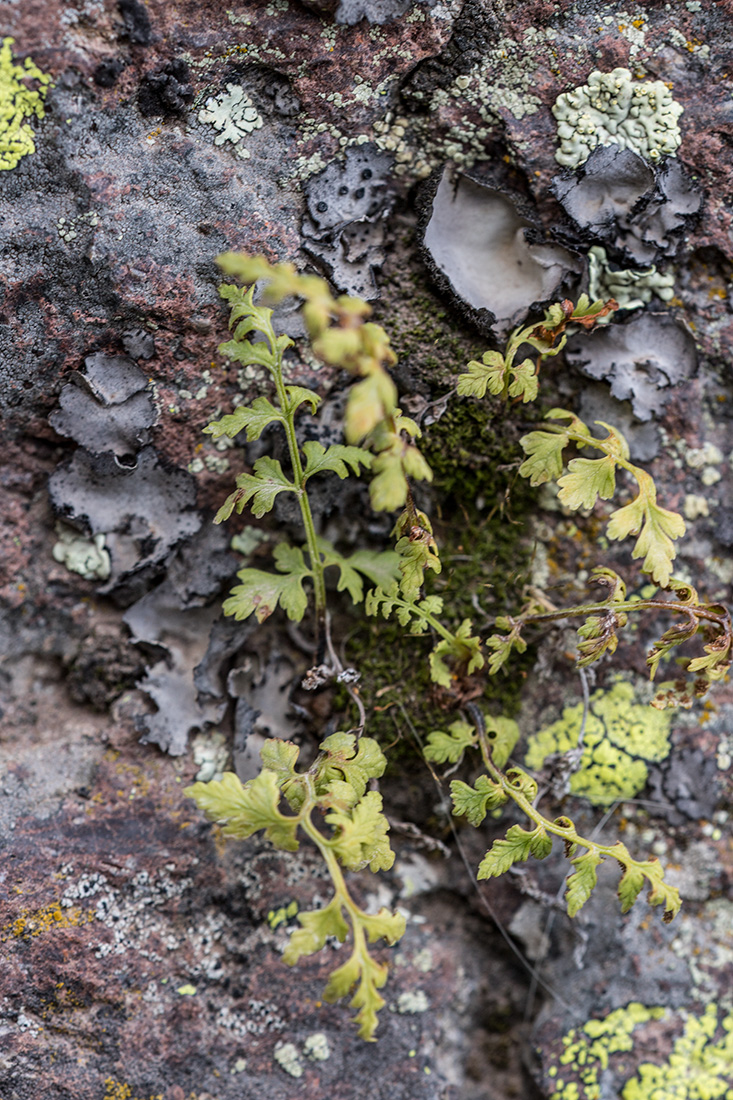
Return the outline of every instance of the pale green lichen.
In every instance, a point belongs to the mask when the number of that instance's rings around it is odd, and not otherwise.
[[[291,1076],[295,1078],[300,1078],[304,1072],[298,1051],[293,1043],[286,1043],[277,1045],[274,1052],[275,1059],[282,1069]]]
[[[606,251],[602,246],[592,246],[588,252],[589,268],[589,294],[592,300],[613,298],[618,302],[619,308],[630,310],[640,308],[649,303],[654,295],[666,303],[674,297],[674,275],[659,273],[654,265],[644,270],[613,270],[608,262]],[[600,320],[607,322],[611,317],[607,317]]]
[[[726,1014],[714,1004],[710,1004],[699,1016],[682,1010],[679,1015],[683,1023],[683,1033],[675,1039],[673,1048],[667,1060],[659,1063],[645,1062],[639,1065],[636,1075],[627,1081],[620,1093],[621,1100],[733,1100],[733,1014]],[[633,1051],[635,1043],[634,1032],[640,1025],[666,1018],[668,1013],[662,1006],[648,1007],[636,1002],[612,1012],[601,1020],[590,1020],[583,1027],[571,1030],[562,1039],[563,1053],[552,1060],[547,1073],[555,1086],[550,1100],[601,1100],[601,1077],[608,1071],[610,1056]],[[618,1062],[615,1069],[623,1073],[623,1063]]]
[[[14,168],[23,157],[35,151],[34,133],[28,121],[33,118],[42,119],[45,113],[44,103],[51,83],[51,76],[43,72],[27,57],[22,65],[15,63],[11,47],[15,40],[7,36],[0,47],[0,171]],[[38,82],[36,88],[28,86],[30,81]]]
[[[55,527],[58,540],[53,547],[52,554],[55,560],[66,567],[70,571],[77,573],[87,580],[105,580],[110,576],[111,568],[110,556],[105,547],[105,534],[97,534],[90,540],[72,528],[60,523]]]
[[[423,989],[401,993],[397,1001],[396,1008],[397,1013],[402,1014],[419,1014],[428,1010],[429,1006],[429,1001]]]
[[[579,767],[570,777],[570,791],[598,806],[635,797],[645,786],[648,776],[648,762],[664,760],[670,751],[669,732],[671,718],[669,713],[635,703],[632,685],[619,682],[609,692],[598,691],[591,697],[586,722],[582,754]],[[577,748],[584,708],[581,704],[564,709],[562,718],[529,738],[526,765],[539,770],[548,756]]]
[[[216,730],[211,733],[201,733],[196,736],[192,744],[193,756],[194,763],[200,767],[195,777],[196,781],[207,782],[214,780],[219,780],[228,763],[229,751],[227,740],[224,734]]]
[[[312,1061],[326,1061],[330,1056],[330,1048],[327,1036],[321,1032],[317,1032],[312,1034],[306,1038],[303,1048],[304,1054]]]
[[[59,235],[66,243],[70,243],[78,237],[79,233],[85,228],[93,228],[97,226],[99,222],[99,217],[96,212],[90,211],[71,218],[60,217],[57,221],[56,225]]]
[[[198,113],[199,122],[210,124],[218,132],[213,144],[221,145],[228,141],[235,146],[237,155],[243,159],[249,158],[250,152],[240,143],[244,137],[263,125],[263,120],[252,101],[241,86],[227,83],[227,90],[207,99],[205,105]]]
[[[678,120],[683,111],[682,106],[674,100],[667,86],[661,81],[646,81],[634,83],[629,69],[617,68],[610,73],[592,72],[587,83],[559,96],[552,109],[558,124],[559,147],[555,159],[564,167],[575,168],[584,163],[591,151],[600,145],[619,144],[656,163],[665,155],[674,155],[681,141]]]

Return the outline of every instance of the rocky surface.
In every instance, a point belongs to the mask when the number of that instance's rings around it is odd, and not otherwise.
[[[213,529],[210,521],[238,472],[263,452],[201,435],[210,418],[257,394],[260,377],[217,356],[227,331],[215,255],[239,248],[293,261],[371,299],[401,358],[395,372],[406,411],[423,419],[426,448],[445,495],[430,497],[451,561],[439,583],[473,615],[527,580],[560,601],[584,598],[586,573],[598,560],[596,517],[565,516],[548,494],[528,503],[509,477],[524,419],[458,419],[444,398],[449,377],[561,282],[508,294],[524,256],[560,257],[571,294],[595,277],[629,291],[621,321],[544,366],[542,400],[624,426],[635,460],[650,463],[661,493],[689,522],[678,565],[712,600],[732,601],[732,317],[733,19],[728,5],[465,0],[238,0],[228,7],[203,0],[30,0],[2,5],[3,32],[14,39],[0,59],[0,90],[13,109],[0,124],[0,507],[0,723],[2,872],[0,876],[0,1096],[13,1100],[72,1096],[81,1100],[211,1100],[370,1095],[391,1100],[651,1098],[654,1086],[692,1100],[733,1079],[730,1020],[733,853],[730,837],[733,694],[723,683],[707,705],[673,716],[667,757],[648,766],[648,784],[610,816],[572,796],[559,809],[672,865],[686,908],[668,929],[640,905],[628,918],[617,914],[613,874],[573,924],[556,906],[566,867],[560,856],[477,891],[456,854],[443,805],[429,772],[407,748],[412,717],[380,690],[411,682],[415,660],[400,634],[386,641],[335,603],[346,650],[361,665],[372,726],[398,760],[382,787],[399,855],[392,873],[358,878],[357,894],[407,911],[406,939],[381,955],[392,964],[376,1049],[356,1039],[346,1008],[321,1002],[327,963],[317,957],[290,972],[279,959],[296,912],[326,888],[315,854],[276,854],[264,843],[228,844],[201,819],[181,789],[233,762],[245,776],[264,736],[297,736],[308,749],[350,715],[342,698],[297,689],[310,657],[281,621],[235,630],[218,609],[239,561],[266,552],[265,530]],[[638,100],[652,139],[625,145],[601,145],[577,170],[558,163],[556,99],[588,86],[590,74],[625,69],[633,86],[666,82],[681,135],[675,158],[640,159],[659,144],[648,91]],[[573,632],[541,640],[521,673],[488,700],[511,699],[525,737],[555,722],[582,697],[571,659]],[[324,442],[339,438],[342,382],[307,352],[298,315],[281,310],[277,321],[297,342],[294,377],[327,397],[315,433]],[[323,532],[347,545],[387,539],[390,522],[369,516],[361,487],[316,501]],[[619,668],[644,702],[646,624],[599,671],[593,690],[612,691]],[[445,201],[441,246],[459,272],[449,287],[421,245],[438,188]],[[480,834],[465,826],[457,833],[471,867],[505,824]],[[435,724],[447,719],[424,681],[410,698]],[[623,547],[603,552],[637,589],[642,583]],[[387,651],[392,663],[370,689],[369,671]],[[513,536],[512,509],[528,526],[529,540]],[[526,966],[511,952],[498,927],[512,936]],[[455,203],[461,187],[483,201]],[[488,194],[496,225],[481,221]]]

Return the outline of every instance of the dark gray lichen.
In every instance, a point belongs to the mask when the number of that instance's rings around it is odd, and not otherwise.
[[[607,436],[607,430],[596,422],[610,423],[621,432],[629,445],[630,457],[635,463],[648,463],[658,455],[660,448],[660,437],[658,429],[652,422],[640,423],[634,415],[631,403],[627,401],[621,401],[611,395],[606,384],[584,381],[579,399],[578,412],[580,417],[591,429],[592,433],[600,438]]]
[[[596,148],[574,176],[557,178],[553,183],[552,190],[567,212],[577,225],[605,238],[615,233],[617,221],[632,216],[644,198],[649,196],[655,185],[655,173],[651,165],[631,149],[615,144]]]
[[[199,529],[203,520],[195,509],[196,498],[195,481],[187,471],[167,467],[151,446],[142,449],[131,466],[122,466],[112,453],[94,455],[81,448],[50,476],[49,489],[52,504],[58,516],[89,536],[104,534],[112,565],[111,577],[101,592],[112,591],[131,576],[160,566],[173,547]]]
[[[680,826],[689,821],[711,820],[721,797],[721,788],[715,759],[705,754],[699,749],[688,748],[675,751],[663,765],[650,769],[649,783],[651,798],[655,802],[654,813],[665,818],[671,824]]]
[[[352,25],[365,18],[371,23],[384,24],[405,15],[413,4],[413,0],[304,0],[305,5],[320,13],[332,14],[337,23]],[[432,7],[435,0],[418,0],[418,2],[427,3]]]
[[[164,117],[182,115],[193,98],[194,89],[190,81],[190,71],[188,66],[183,60],[174,60],[167,63],[159,69],[144,75],[138,93],[138,106],[143,117],[157,116]]]
[[[62,388],[59,400],[60,408],[50,415],[49,422],[58,434],[73,439],[95,455],[110,452],[118,457],[133,456],[141,447],[150,442],[150,431],[157,419],[157,412],[151,393],[147,391],[148,378],[132,360],[126,357],[97,354],[85,359],[85,372],[72,372],[71,382]]]
[[[601,240],[637,264],[649,264],[677,254],[685,233],[699,216],[704,196],[699,184],[687,175],[682,164],[676,158],[669,158],[659,167],[651,165],[631,149],[616,144],[597,147],[573,176],[561,176],[554,181],[552,190],[577,227],[591,238]]]
[[[229,552],[226,532],[209,524],[170,556],[165,580],[130,607],[124,617],[135,642],[161,658],[155,662],[138,685],[158,709],[153,713],[138,714],[135,719],[144,743],[153,743],[175,756],[185,753],[189,731],[206,729],[222,718],[228,703],[224,686],[223,665],[241,646],[249,631],[220,620],[219,594],[234,572],[236,560]]]
[[[643,263],[653,262],[662,257],[676,255],[684,241],[684,235],[699,218],[704,200],[704,195],[698,183],[686,174],[681,163],[675,159],[670,159],[657,171],[657,187],[646,208],[637,215],[620,224],[619,243],[635,261]]]
[[[568,361],[589,377],[611,383],[611,395],[620,400],[630,400],[634,414],[640,421],[649,421],[653,416],[661,414],[671,394],[670,389],[693,376],[697,365],[695,342],[690,332],[667,314],[644,313],[623,324],[605,326],[592,333],[573,337],[567,342],[566,353]]]
[[[153,743],[173,755],[182,755],[186,750],[190,730],[204,730],[222,719],[226,704],[222,702],[199,703],[193,677],[193,669],[204,655],[210,630],[220,611],[218,607],[181,609],[177,594],[165,580],[161,585],[145,595],[126,612],[124,620],[132,632],[132,641],[162,648],[165,655],[150,668],[138,686],[158,708],[154,713],[137,715],[135,721],[143,743]]]
[[[392,158],[371,145],[348,148],[344,162],[333,161],[324,171],[310,179],[303,188],[308,208],[303,220],[304,249],[321,267],[339,290],[367,299],[374,299],[378,294],[374,272],[383,262],[384,220],[390,208],[392,199],[389,186]]]
[[[131,44],[147,46],[152,42],[152,29],[149,15],[145,5],[138,0],[118,0],[118,6],[123,22],[125,35]]]
[[[442,291],[452,298],[470,321],[486,334],[505,335],[530,312],[560,297],[563,284],[580,270],[579,260],[565,249],[546,241],[531,220],[529,203],[466,174],[456,174],[447,166],[438,178],[428,182],[423,203],[422,251],[426,264]]]

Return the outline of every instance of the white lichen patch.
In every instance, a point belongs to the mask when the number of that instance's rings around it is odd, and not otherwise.
[[[321,1032],[317,1032],[312,1034],[306,1038],[303,1048],[304,1053],[311,1061],[326,1061],[330,1056],[330,1049],[327,1036]]]
[[[531,51],[539,44],[525,36],[525,41],[519,43],[508,37],[501,38],[481,62],[469,72],[458,76],[449,92],[453,98],[463,98],[472,105],[477,107],[483,120],[492,123],[506,112],[518,120],[536,113],[541,109],[541,100],[533,93],[534,81],[531,59],[527,57],[527,49]],[[549,45],[544,41],[544,50]],[[546,37],[552,37],[548,30]]]
[[[274,1058],[283,1070],[291,1076],[295,1078],[300,1078],[304,1072],[299,1053],[297,1049],[293,1043],[285,1043],[276,1045],[274,1053]]]
[[[435,961],[433,953],[429,948],[424,948],[412,958],[412,964],[415,969],[422,973],[428,973],[435,967]]]
[[[692,469],[701,469],[708,466],[716,466],[723,463],[724,457],[719,448],[714,444],[710,442],[706,442],[702,447],[687,449],[684,456],[687,465]]]
[[[683,111],[682,106],[674,100],[666,84],[661,81],[633,82],[629,69],[617,68],[610,73],[592,72],[587,83],[559,96],[552,110],[557,122],[560,145],[555,158],[563,167],[575,168],[584,163],[591,151],[600,145],[617,144],[630,148],[639,155],[655,163],[666,155],[675,155],[681,141],[678,120]]]
[[[701,495],[693,494],[686,494],[683,504],[683,512],[686,519],[692,521],[698,518],[710,516],[708,500]]]
[[[606,251],[602,246],[593,246],[588,252],[589,272],[589,293],[592,300],[614,298],[618,303],[620,308],[629,310],[641,308],[650,302],[654,295],[666,303],[674,297],[674,275],[660,273],[655,266],[641,270],[626,269],[622,270],[614,270],[608,262]],[[604,323],[610,320],[610,317],[602,319]]]
[[[201,733],[194,738],[192,745],[194,763],[198,765],[199,769],[195,777],[196,781],[207,782],[214,780],[220,780],[228,762],[229,754],[227,739],[224,734],[215,729],[211,734]]]
[[[418,1014],[427,1011],[429,1007],[429,1001],[427,996],[423,990],[417,990],[400,994],[395,1006],[395,1011],[400,1014]]]
[[[69,571],[77,573],[87,580],[105,580],[110,576],[111,562],[109,553],[105,548],[106,535],[102,533],[96,535],[90,540],[72,528],[62,523],[58,523],[55,528],[58,539],[52,550],[53,558],[66,567]]]
[[[705,487],[710,487],[720,481],[722,476],[719,470],[716,467],[708,466],[703,468],[700,479]]]
[[[160,947],[171,953],[181,948],[178,939],[169,932],[166,920],[158,916],[156,911],[167,909],[172,899],[180,897],[192,884],[189,878],[173,879],[164,869],[153,879],[147,871],[140,871],[122,886],[113,885],[101,874],[92,884],[97,900],[94,911],[95,919],[108,930],[108,935],[103,941],[100,937],[94,953],[96,958],[119,955],[134,949],[141,957],[163,962]],[[209,946],[205,931],[199,927],[196,958],[200,961],[196,973],[220,975],[220,967],[202,967],[202,960],[206,959]],[[73,898],[75,888],[73,884],[64,892],[64,898]]]
[[[244,145],[240,144],[247,135],[262,127],[263,120],[252,101],[240,85],[227,84],[227,90],[207,99],[204,107],[199,110],[198,121],[208,124],[218,131],[213,144],[220,145],[229,142],[236,146],[236,154],[245,160],[251,155]]]

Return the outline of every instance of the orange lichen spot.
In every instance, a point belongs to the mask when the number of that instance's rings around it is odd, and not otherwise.
[[[105,1086],[105,1091],[104,1100],[163,1100],[163,1094],[152,1094],[148,1097],[143,1097],[133,1096],[131,1086],[112,1077],[107,1077],[104,1082]]]
[[[58,901],[36,910],[27,910],[19,915],[16,919],[0,929],[0,942],[4,942],[11,938],[29,940],[45,933],[54,928],[73,927],[82,925],[95,919],[94,910],[83,910],[77,907],[62,908]]]
[[[645,20],[641,18],[636,18],[638,19],[632,20],[632,24],[635,28],[640,29],[645,25]]]
[[[619,24],[618,27],[619,32],[623,32],[627,29],[627,25],[625,24]]]

